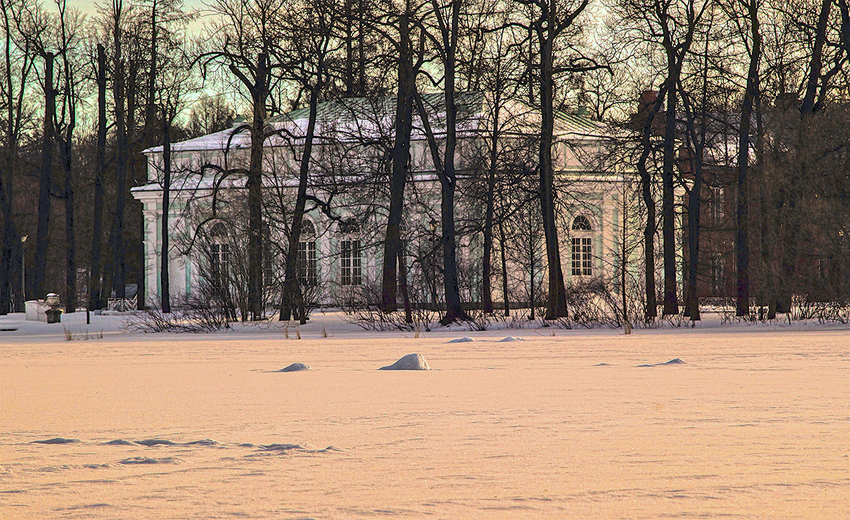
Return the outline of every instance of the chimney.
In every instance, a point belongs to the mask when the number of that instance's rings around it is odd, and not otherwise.
[[[638,114],[644,117],[648,116],[651,105],[657,101],[658,95],[658,91],[653,90],[649,90],[642,93],[639,99],[638,110]]]
[[[637,113],[632,116],[629,126],[636,131],[642,130],[649,117],[652,106],[658,99],[659,92],[654,90],[646,90],[639,96]],[[653,122],[653,127],[657,133],[658,119],[656,118]]]

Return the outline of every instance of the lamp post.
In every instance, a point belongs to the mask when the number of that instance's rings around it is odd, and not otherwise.
[[[25,246],[28,236],[29,235],[24,235],[21,237],[22,249],[21,256],[22,274],[22,278],[21,282],[22,286],[22,300],[26,303],[26,280],[25,257]]]

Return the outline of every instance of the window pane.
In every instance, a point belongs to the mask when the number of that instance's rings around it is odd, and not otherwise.
[[[583,237],[576,237],[572,239],[572,274],[575,276],[592,276],[592,255],[591,238]]]
[[[302,285],[311,286],[315,286],[317,282],[317,278],[316,245],[315,241],[300,241],[298,247],[298,279]]]
[[[352,243],[352,274],[351,279],[352,285],[360,285],[362,282],[361,257],[360,252],[360,244],[359,240],[354,240]]]
[[[592,229],[590,222],[588,218],[582,215],[575,218],[572,225],[572,230],[590,231]]]
[[[340,280],[341,285],[360,285],[362,282],[362,269],[360,248],[360,244],[359,240],[342,240],[341,246],[340,269],[341,267]]]

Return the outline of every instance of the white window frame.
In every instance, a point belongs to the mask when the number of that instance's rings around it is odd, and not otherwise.
[[[212,278],[216,283],[224,287],[229,283],[229,257],[230,253],[228,235],[226,227],[223,223],[217,222],[212,227],[210,233],[211,240],[210,247],[210,266]]]
[[[344,286],[358,286],[362,284],[362,256],[360,240],[347,238],[340,241],[340,284]]]
[[[297,259],[297,277],[302,286],[313,287],[317,285],[317,267],[316,242],[312,236],[307,239],[301,239],[298,244]]]
[[[340,285],[345,286],[357,286],[362,285],[362,268],[363,264],[361,243],[360,236],[360,227],[358,223],[351,218],[339,224],[341,238],[340,239]]]
[[[587,277],[593,276],[593,227],[592,222],[586,215],[577,215],[573,220],[571,227],[572,234],[571,241],[571,270],[572,276]]]

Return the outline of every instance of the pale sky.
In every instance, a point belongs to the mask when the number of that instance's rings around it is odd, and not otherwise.
[[[96,14],[96,4],[108,4],[112,0],[67,0],[68,6],[76,8],[90,16]],[[202,0],[183,0],[184,9],[187,11],[194,9],[203,10],[205,7]],[[203,17],[190,26],[192,30],[197,31],[201,29],[203,25]],[[44,5],[47,10],[55,10],[54,0],[44,0]],[[125,0],[128,4],[129,0]]]

